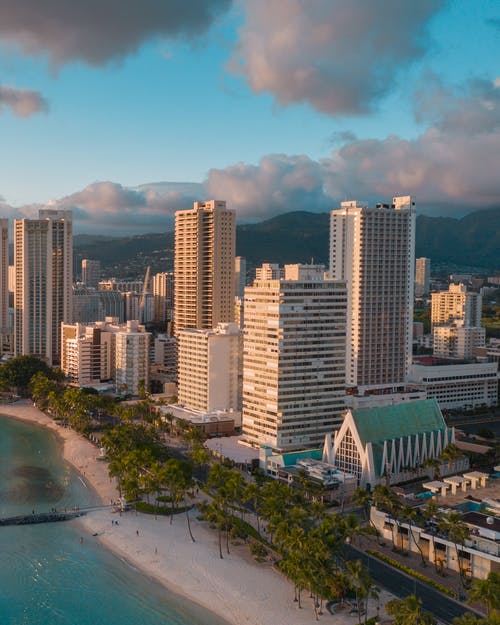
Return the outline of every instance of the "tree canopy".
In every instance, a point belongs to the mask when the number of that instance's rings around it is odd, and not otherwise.
[[[0,387],[6,390],[15,390],[20,393],[26,393],[29,387],[31,379],[38,373],[42,373],[49,379],[55,379],[55,374],[51,368],[42,360],[33,356],[23,355],[11,359],[4,364],[0,366]]]

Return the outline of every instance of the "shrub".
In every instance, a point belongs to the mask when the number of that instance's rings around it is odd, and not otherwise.
[[[253,556],[257,559],[261,559],[259,560],[265,559],[268,555],[268,550],[261,543],[257,542],[252,542],[250,545],[250,551]]]
[[[445,587],[431,579],[405,565],[391,558],[380,552],[373,550],[368,550],[365,552],[380,560],[418,580],[453,598],[457,598],[457,593]]]

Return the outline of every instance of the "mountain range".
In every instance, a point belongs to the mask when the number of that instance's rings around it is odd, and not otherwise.
[[[416,257],[426,256],[430,258],[434,267],[440,266],[462,268],[468,267],[489,272],[500,269],[500,207],[476,211],[461,218],[418,216],[416,230]],[[314,262],[328,264],[329,214],[294,211],[257,223],[237,225],[237,255],[246,257],[249,266],[254,267],[264,262],[288,263],[295,262]],[[82,257],[100,260],[105,274],[119,277],[140,275],[148,264],[153,272],[168,270],[173,268],[173,232],[166,232],[124,237],[76,235],[74,240],[75,256],[78,264]]]

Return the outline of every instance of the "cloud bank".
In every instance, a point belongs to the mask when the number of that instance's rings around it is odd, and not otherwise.
[[[26,118],[38,113],[48,110],[48,104],[44,97],[37,91],[16,88],[3,85],[0,85],[0,114],[4,109],[8,109],[16,116]]]
[[[319,111],[332,115],[361,114],[369,112],[381,97],[393,87],[400,70],[422,56],[429,45],[427,26],[433,15],[444,6],[444,0],[420,0],[416,2],[404,2],[398,0],[296,0],[245,0],[244,5],[245,21],[239,33],[239,39],[230,66],[233,71],[244,76],[255,92],[272,93],[280,104],[308,103]]]
[[[153,183],[130,189],[114,182],[97,182],[78,192],[51,203],[51,205],[72,209],[79,232],[136,233],[170,229],[175,210],[191,207],[193,201],[213,198],[226,200],[229,206],[236,209],[240,222],[261,219],[294,210],[327,211],[344,199],[379,201],[400,194],[416,195],[418,210],[427,214],[460,216],[478,209],[500,205],[500,88],[495,81],[474,80],[456,90],[443,85],[431,75],[415,94],[415,115],[428,126],[416,139],[408,140],[392,134],[384,139],[359,139],[348,133],[336,136],[345,142],[324,159],[314,160],[304,155],[271,154],[263,156],[258,164],[239,163],[222,169],[211,169],[203,183]],[[10,216],[19,213],[28,216],[38,207],[23,207],[17,211],[3,204],[3,215]]]
[[[95,67],[120,58],[136,51],[146,41],[157,36],[173,38],[187,38],[201,34],[207,30],[218,15],[228,9],[232,0],[87,0],[83,2],[63,0],[3,0],[0,4],[0,42],[11,45],[30,55],[47,55],[51,62],[57,66],[73,60],[80,60]]]

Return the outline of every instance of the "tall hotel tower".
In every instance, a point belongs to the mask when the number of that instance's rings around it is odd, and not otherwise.
[[[61,322],[70,322],[72,318],[73,245],[72,232],[72,211],[45,209],[39,211],[39,219],[22,219],[14,220],[14,244],[15,286],[14,309],[15,355],[33,355],[43,359],[50,365],[59,362],[60,352]]]
[[[322,446],[326,435],[341,424],[345,405],[345,329],[347,298],[345,282],[324,280],[324,265],[286,265],[284,272],[276,265],[265,265],[258,271],[253,285],[245,288],[243,377],[243,407],[242,422],[244,438],[252,444],[268,446],[276,450],[287,451]]]
[[[8,309],[9,305],[8,275],[9,271],[9,249],[8,226],[8,219],[2,218],[0,221],[0,330],[2,334],[8,331],[9,323]]]
[[[234,313],[235,212],[226,208],[226,202],[213,200],[206,202],[195,202],[193,209],[177,211],[175,217],[175,259],[174,264],[175,286],[175,305],[174,328],[176,334],[185,329],[212,329],[222,322],[232,322]]]
[[[415,203],[410,196],[394,197],[392,204],[377,204],[375,208],[370,208],[364,203],[353,201],[342,202],[340,209],[331,211],[330,234],[330,276],[333,280],[346,280],[348,296],[346,362],[346,385],[356,387],[384,386],[405,383],[411,362],[415,255]]]

